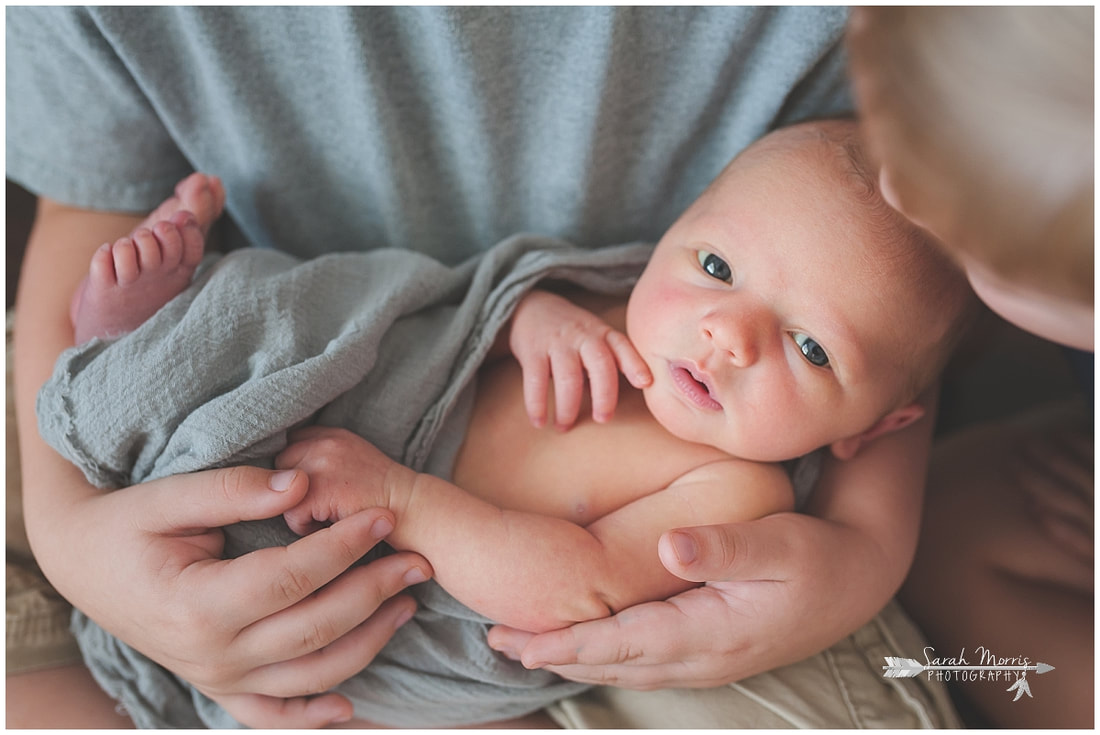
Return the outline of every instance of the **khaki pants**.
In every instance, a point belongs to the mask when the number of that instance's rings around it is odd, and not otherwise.
[[[576,728],[936,728],[961,726],[943,684],[922,678],[888,679],[881,674],[885,655],[923,659],[924,639],[896,602],[891,602],[875,619],[832,647],[806,660],[714,689],[675,689],[641,692],[605,687],[596,688],[574,698],[557,703],[547,710],[559,725]]]
[[[8,674],[18,673],[78,662],[80,657],[75,640],[68,631],[70,607],[50,586],[34,563],[23,524],[17,430],[15,423],[11,377],[11,313],[7,318],[6,341],[7,364],[6,453],[6,669]]]

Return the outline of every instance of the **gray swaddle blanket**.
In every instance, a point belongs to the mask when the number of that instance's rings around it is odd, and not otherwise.
[[[196,283],[134,332],[116,341],[95,340],[64,352],[38,399],[41,434],[100,487],[117,488],[175,474],[241,463],[266,465],[285,446],[287,430],[308,423],[340,426],[360,434],[391,457],[413,468],[446,476],[465,432],[476,372],[520,297],[542,279],[564,280],[601,293],[627,293],[647,261],[652,247],[638,243],[589,252],[543,237],[515,235],[475,259],[450,268],[415,252],[386,250],[325,256],[305,263],[274,251],[236,251],[199,273]],[[484,641],[489,623],[431,582],[413,588],[420,608],[368,668],[336,689],[354,701],[356,715],[386,725],[423,727],[483,722],[525,714],[585,688],[542,671],[528,671],[493,652]],[[124,705],[140,727],[232,727],[238,725],[213,702],[76,611],[73,624],[87,662],[100,684]],[[296,538],[279,518],[226,528],[227,555],[290,542]]]

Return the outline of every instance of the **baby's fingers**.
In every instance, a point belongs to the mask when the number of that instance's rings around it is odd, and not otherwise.
[[[617,331],[612,331],[606,336],[606,341],[613,353],[618,364],[619,369],[633,387],[640,389],[645,388],[652,384],[653,376],[647,364],[625,334]]]
[[[551,351],[550,363],[553,380],[555,408],[554,423],[559,430],[568,429],[575,423],[580,412],[585,380],[583,367],[577,354],[569,351]]]
[[[545,425],[547,416],[550,363],[548,357],[544,355],[539,355],[522,360],[524,404],[529,418],[533,426],[540,428]]]
[[[607,422],[612,418],[618,399],[619,374],[615,356],[606,342],[602,340],[589,339],[581,346],[580,354],[591,386],[592,410],[593,420],[599,423]]]

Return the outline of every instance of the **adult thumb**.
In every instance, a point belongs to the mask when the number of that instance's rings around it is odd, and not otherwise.
[[[661,561],[668,571],[685,580],[696,582],[744,581],[784,578],[783,559],[790,559],[783,533],[766,519],[745,522],[675,529],[665,532],[659,540],[658,551]]]
[[[301,470],[274,471],[250,466],[237,466],[163,478],[140,486],[143,491],[136,496],[154,504],[159,512],[149,515],[152,532],[167,532],[198,528],[205,529],[229,525],[240,521],[265,519],[279,515],[298,504],[308,489],[308,476]]]

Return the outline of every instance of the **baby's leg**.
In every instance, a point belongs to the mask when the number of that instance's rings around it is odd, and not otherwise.
[[[179,184],[174,195],[161,204],[146,220],[127,237],[100,247],[93,256],[88,275],[78,287],[73,299],[71,313],[76,343],[80,344],[94,337],[114,337],[132,331],[187,287],[203,255],[206,235],[224,206],[224,193],[219,180],[202,174],[192,174]]]

